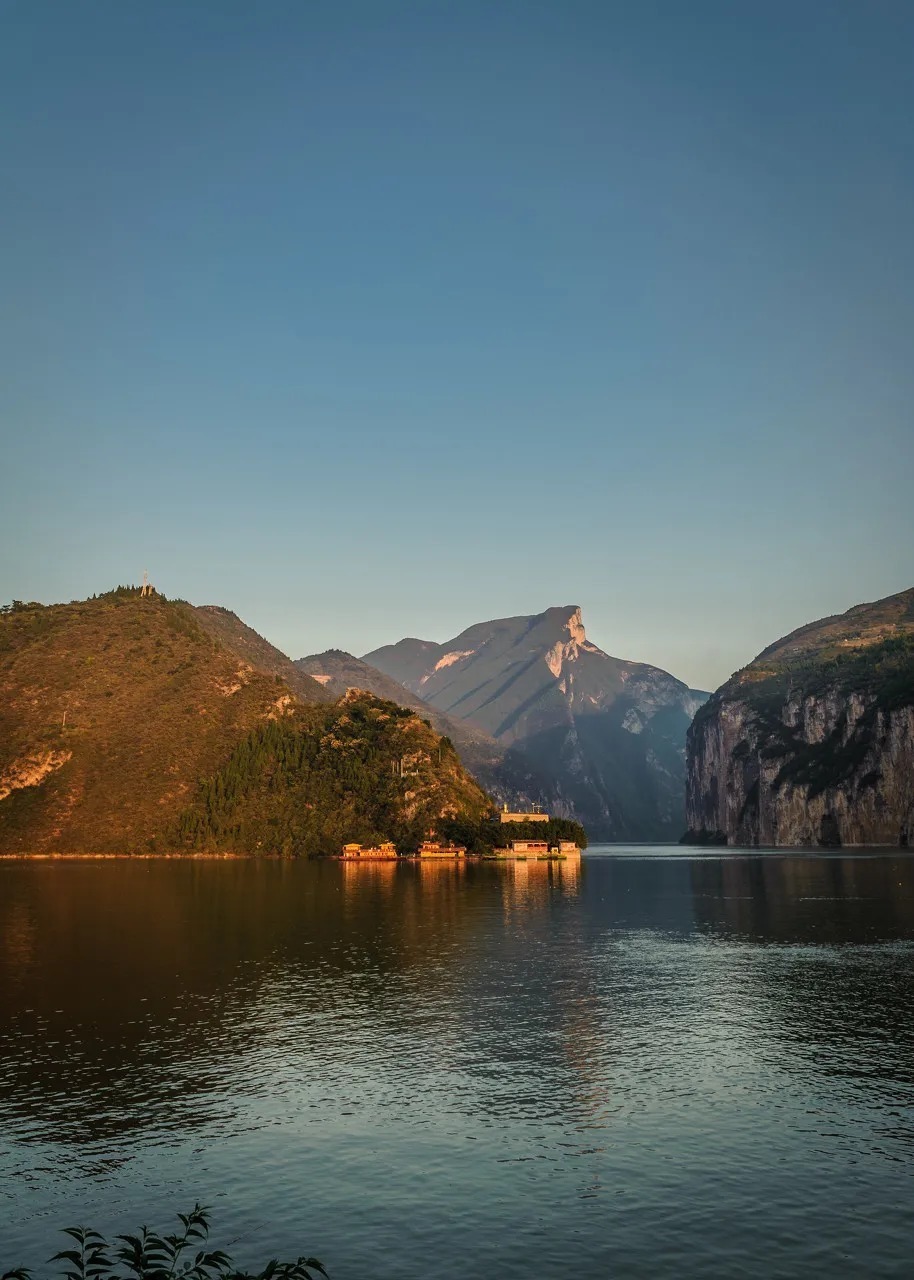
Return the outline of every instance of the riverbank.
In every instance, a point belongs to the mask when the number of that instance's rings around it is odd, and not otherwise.
[[[251,853],[161,852],[111,853],[39,852],[41,853],[0,853],[0,862],[9,861],[23,862],[93,860],[97,861],[118,860],[134,861],[193,860],[200,861],[223,860],[286,859],[290,861],[295,860],[293,856],[276,853]]]
[[[271,853],[203,852],[75,853],[0,853],[0,862],[123,861],[257,861],[267,860],[343,862],[374,866],[380,862],[438,864],[444,863],[530,861],[558,862],[580,860],[581,852],[574,854],[545,855],[505,854],[466,855],[450,858],[426,857],[416,854],[401,854],[385,858],[371,857],[342,857],[338,855],[319,855],[304,859],[293,854]]]

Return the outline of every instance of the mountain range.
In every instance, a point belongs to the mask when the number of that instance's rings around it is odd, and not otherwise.
[[[186,851],[328,853],[343,839],[416,841],[437,831],[479,832],[496,801],[516,809],[538,805],[585,826],[592,840],[672,840],[688,825],[694,839],[744,844],[910,844],[914,836],[914,589],[805,625],[767,648],[709,698],[656,667],[611,656],[588,638],[578,605],[475,624],[444,643],[409,637],[358,658],[334,648],[293,662],[229,611],[119,588],[88,600],[50,606],[17,602],[0,609],[0,853]]]
[[[363,687],[425,712],[438,730],[450,736],[466,764],[500,800],[513,805],[539,802],[560,815],[580,820],[594,840],[668,840],[678,838],[684,825],[685,734],[693,715],[709,695],[692,689],[659,668],[610,656],[587,638],[580,607],[570,604],[533,615],[498,619],[473,625],[444,644],[410,637],[357,658],[335,650],[301,659],[296,666],[337,694],[345,687]]]

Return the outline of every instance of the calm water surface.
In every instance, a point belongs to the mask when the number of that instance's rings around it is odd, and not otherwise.
[[[0,864],[0,1266],[39,1265],[59,1245],[56,1228],[79,1220],[120,1231],[146,1221],[161,1228],[198,1198],[214,1207],[215,1242],[249,1265],[279,1254],[318,1253],[336,1280],[454,1280],[458,1277],[912,1276],[914,1268],[914,859],[904,856],[708,855],[667,849],[613,849],[571,863],[446,866],[188,862]]]

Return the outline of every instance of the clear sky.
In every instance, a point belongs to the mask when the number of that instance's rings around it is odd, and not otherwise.
[[[359,653],[409,634],[443,641],[474,621],[579,602],[591,637],[614,655],[655,662],[695,685],[713,687],[779,635],[808,620],[914,585],[914,11],[911,0],[552,0],[364,0],[0,1],[0,599],[68,600],[149,575],[165,594],[228,606],[293,657],[334,646]]]

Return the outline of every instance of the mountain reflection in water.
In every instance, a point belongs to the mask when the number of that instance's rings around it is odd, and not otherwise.
[[[666,849],[616,850],[565,863],[97,862],[0,865],[0,1267],[38,1264],[58,1246],[55,1229],[82,1218],[119,1230],[143,1220],[160,1225],[198,1198],[214,1206],[217,1236],[244,1262],[314,1250],[335,1278],[483,1275],[681,1275],[905,1275],[914,1216],[914,1001],[914,860],[904,856],[704,855]]]

